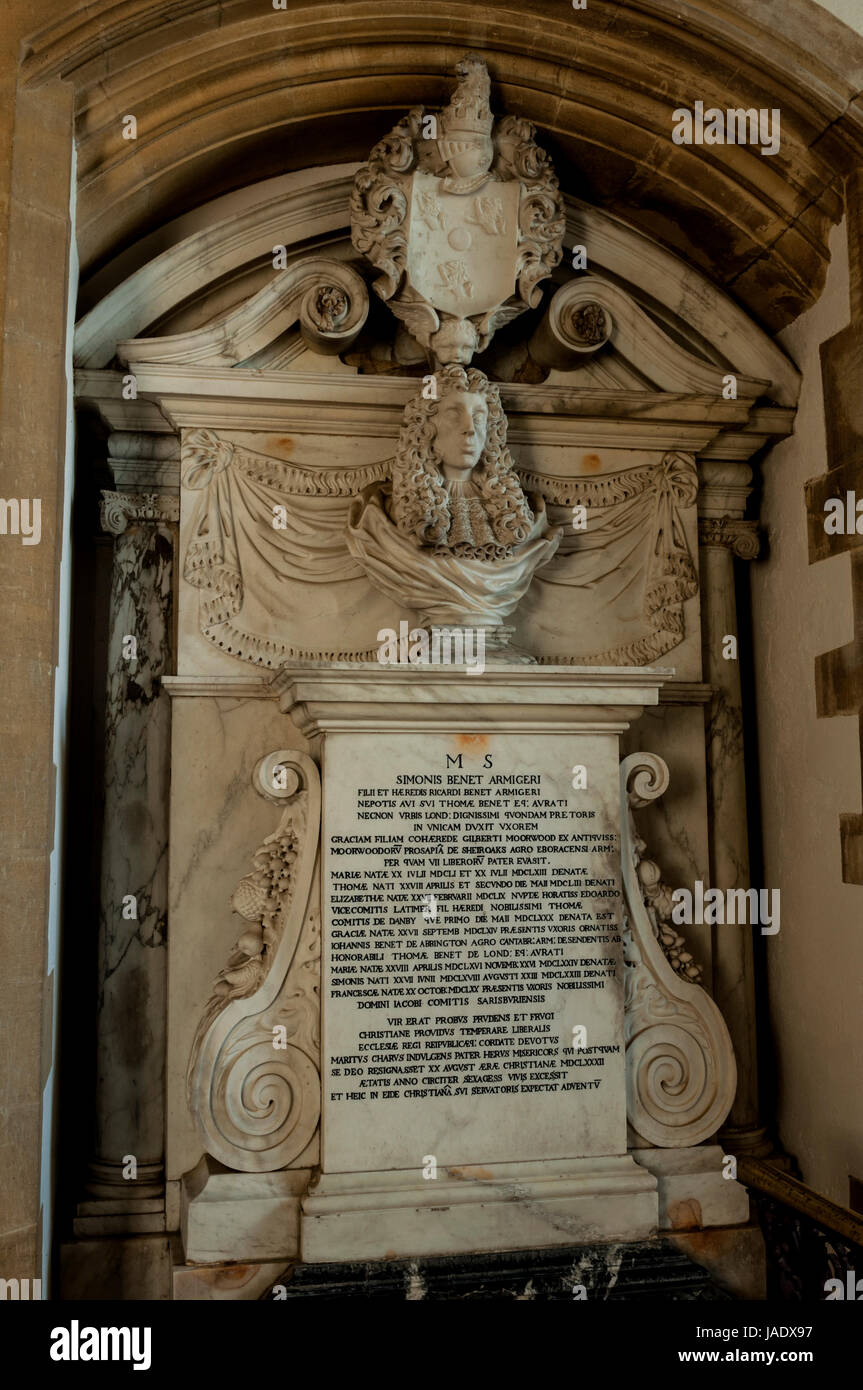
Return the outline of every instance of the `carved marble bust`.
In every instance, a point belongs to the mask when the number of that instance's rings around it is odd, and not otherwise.
[[[436,373],[437,399],[413,398],[405,410],[389,486],[376,484],[364,490],[350,511],[346,544],[374,586],[405,607],[418,611],[427,624],[499,627],[526,592],[536,568],[550,561],[558,546],[560,531],[549,527],[543,500],[537,496],[529,501],[519,483],[506,442],[506,420],[497,388],[481,371],[452,364]]]
[[[392,497],[387,511],[401,532],[438,551],[494,561],[512,554],[513,547],[526,541],[536,520],[517,478],[506,442],[506,422],[497,388],[477,369],[450,365],[436,375],[438,399],[417,398],[407,405],[392,470]]]

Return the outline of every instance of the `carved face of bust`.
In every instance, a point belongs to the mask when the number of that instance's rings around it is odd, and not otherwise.
[[[435,427],[434,447],[441,460],[443,477],[449,482],[466,481],[476,465],[485,445],[488,421],[488,408],[484,397],[477,392],[454,391],[445,395],[438,405],[434,415]]]
[[[388,515],[402,533],[412,537],[420,546],[449,551],[454,555],[482,559],[502,559],[528,538],[536,519],[520,486],[506,442],[506,421],[497,386],[492,384],[481,370],[449,363],[436,371],[437,399],[420,394],[407,402],[393,464]]]

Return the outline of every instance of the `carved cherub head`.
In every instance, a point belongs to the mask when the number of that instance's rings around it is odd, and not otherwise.
[[[461,319],[451,315],[441,315],[441,327],[429,337],[429,346],[436,361],[442,363],[468,364],[480,345],[480,336],[476,327],[469,317]]]
[[[506,443],[506,420],[497,388],[479,369],[448,365],[436,373],[437,399],[414,398],[406,407],[393,466],[390,514],[397,527],[422,545],[459,555],[485,559],[502,558],[528,537],[535,519],[518,481]]]

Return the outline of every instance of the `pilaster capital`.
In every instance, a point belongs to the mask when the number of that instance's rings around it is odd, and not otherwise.
[[[699,517],[699,543],[701,547],[725,548],[731,550],[738,559],[753,560],[760,554],[761,542],[758,523],[729,516],[719,517]]]
[[[148,523],[152,524],[178,523],[180,514],[179,496],[173,493],[139,492],[122,492],[105,489],[101,494],[100,516],[102,528],[114,535],[121,535],[130,524]]]

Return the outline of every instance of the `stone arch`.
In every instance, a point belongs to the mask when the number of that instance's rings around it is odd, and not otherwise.
[[[780,327],[814,299],[826,268],[826,229],[840,216],[843,166],[862,147],[851,56],[829,40],[830,20],[803,0],[784,8],[782,33],[776,34],[772,13],[761,23],[740,0],[717,7],[708,0],[689,6],[684,20],[670,0],[651,0],[623,9],[597,5],[572,13],[554,0],[518,0],[480,12],[466,0],[439,0],[416,9],[392,0],[349,0],[336,6],[298,3],[281,12],[245,3],[166,6],[153,0],[136,0],[95,17],[84,4],[31,39],[21,76],[34,85],[58,76],[74,82],[78,100],[79,247],[85,274],[199,199],[201,186],[218,193],[291,168],[362,156],[390,113],[442,99],[445,73],[466,48],[482,48],[502,106],[537,123],[565,183],[706,267],[770,328]],[[672,111],[699,99],[712,106],[782,109],[782,151],[771,160],[746,147],[685,147],[671,142]],[[138,140],[123,140],[122,115],[132,112],[138,120]]]

